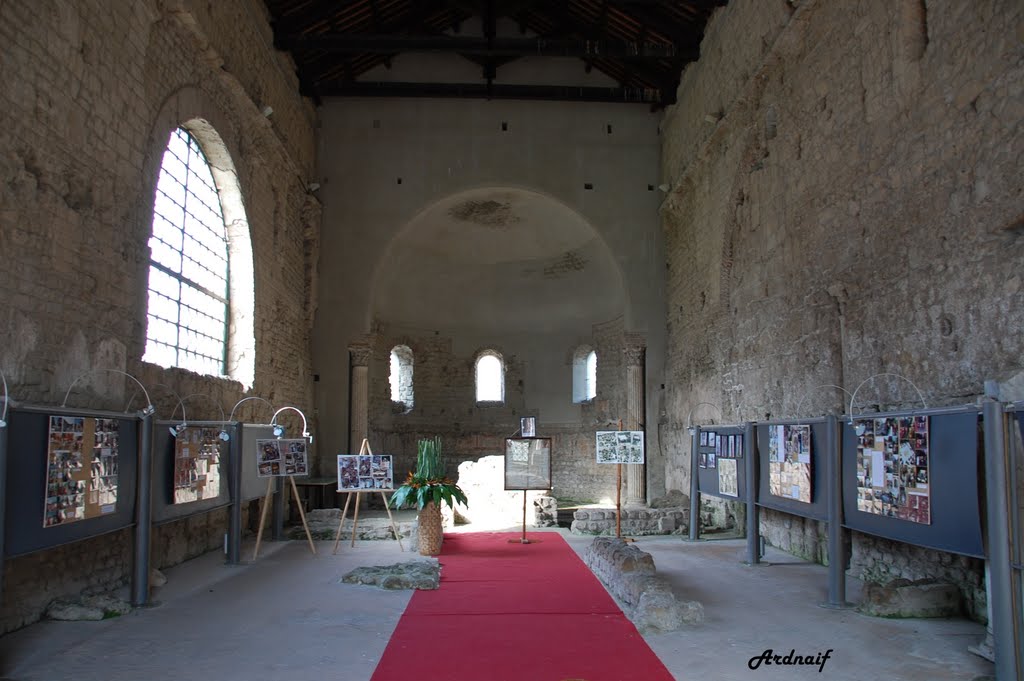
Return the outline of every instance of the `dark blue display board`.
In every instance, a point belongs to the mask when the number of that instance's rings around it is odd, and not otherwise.
[[[760,424],[756,427],[756,441],[758,449],[758,470],[759,476],[757,502],[758,506],[823,521],[828,520],[827,473],[827,458],[830,454],[826,436],[826,424],[821,418],[798,421],[783,421]],[[770,491],[769,432],[771,427],[781,425],[809,425],[811,432],[811,502],[807,503],[787,497],[772,495]]]
[[[100,412],[12,408],[8,415],[8,465],[5,495],[5,521],[4,550],[6,557],[13,557],[97,536],[130,527],[134,524],[139,450],[139,419],[133,415]],[[77,417],[113,419],[118,421],[117,494],[115,510],[105,515],[44,527],[44,511],[46,495],[50,420],[50,414]]]
[[[889,539],[939,550],[980,558],[984,557],[979,470],[979,414],[976,409],[957,413],[908,413],[904,416],[929,416],[929,450],[928,454],[930,525],[861,511],[857,508],[857,458],[858,436],[848,422],[842,425],[843,490],[845,527]]]
[[[715,466],[697,467],[699,490],[702,495],[709,495],[732,501],[746,501],[746,464],[745,453],[744,428],[737,426],[719,426],[709,425],[701,428],[698,438],[704,433],[712,434],[724,438],[729,438],[733,445],[731,456],[728,451],[722,456],[721,452],[716,452],[715,442],[700,445],[698,460],[703,456],[704,460],[709,460],[711,454],[715,454]],[[722,494],[719,489],[719,461],[723,458],[735,461],[737,470],[737,496]],[[737,453],[735,447],[740,447]]]
[[[154,426],[154,449],[152,497],[153,503],[153,523],[159,524],[210,511],[230,504],[228,481],[227,475],[229,471],[226,442],[221,444],[219,462],[219,494],[211,498],[185,503],[174,504],[175,438],[170,434],[169,427],[177,423],[157,421]],[[219,429],[225,427],[220,422],[190,422],[188,426]]]

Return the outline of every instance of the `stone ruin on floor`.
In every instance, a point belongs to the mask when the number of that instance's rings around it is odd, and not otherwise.
[[[618,538],[597,537],[583,553],[583,560],[606,587],[640,631],[674,631],[686,624],[701,624],[704,618],[703,605],[696,601],[678,601],[668,583],[656,574],[653,556]]]

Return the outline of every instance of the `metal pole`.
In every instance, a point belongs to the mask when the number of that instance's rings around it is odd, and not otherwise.
[[[1006,459],[1006,437],[1004,411],[1001,403],[987,396],[983,401],[984,448],[986,488],[986,529],[991,593],[1005,595],[990,602],[994,643],[996,679],[1017,679],[1018,665],[1012,598],[1004,596],[1013,593],[1010,553],[1010,536],[1008,520],[1008,503]]]
[[[5,552],[4,533],[5,520],[6,490],[7,453],[8,431],[7,425],[4,421],[0,420],[0,495],[3,495],[0,499],[0,604],[3,604],[3,593]],[[9,411],[6,417],[10,418]]]
[[[746,506],[747,564],[752,566],[760,563],[760,557],[759,513],[756,503],[757,497],[757,463],[755,459],[755,430],[753,422],[747,422],[744,426],[745,487]]]
[[[825,442],[827,490],[828,506],[827,510],[828,534],[827,538],[829,566],[828,571],[828,600],[823,607],[834,608],[847,608],[851,605],[846,602],[845,568],[846,562],[845,547],[842,536],[842,470],[841,459],[842,443],[839,435],[841,431],[837,418],[833,415],[827,415],[825,423]]]
[[[142,419],[137,481],[135,541],[131,590],[131,606],[138,607],[147,605],[149,600],[149,581],[151,538],[153,436],[154,418],[153,414],[145,414]]]
[[[240,565],[240,559],[242,500],[241,482],[242,478],[241,443],[242,428],[240,423],[237,422],[231,425],[229,432],[230,437],[228,454],[229,472],[229,494],[230,500],[227,551],[227,565]]]
[[[699,535],[699,455],[700,427],[693,427],[691,430],[691,464],[690,499],[689,540],[696,541]]]

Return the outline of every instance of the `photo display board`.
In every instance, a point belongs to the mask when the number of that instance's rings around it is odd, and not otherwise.
[[[858,437],[857,454],[857,510],[925,525],[931,523],[929,484],[929,423],[926,415],[862,420],[856,422],[856,431],[864,430]]]
[[[641,464],[645,462],[644,441],[644,431],[597,431],[596,436],[596,461],[600,464]]]
[[[551,452],[552,442],[551,438],[507,438],[505,442],[505,490],[551,490]]]
[[[809,425],[774,425],[769,427],[769,494],[811,504],[812,494],[811,442],[811,429]]]
[[[257,468],[258,476],[262,478],[288,476],[308,476],[308,464],[307,443],[304,439],[256,439]]]
[[[211,499],[219,496],[221,487],[221,464],[219,429],[189,426],[178,434],[174,441],[173,504],[179,504]]]
[[[697,474],[700,493],[730,498],[739,498],[745,489],[745,470],[742,462],[744,450],[744,434],[734,426],[721,426],[712,430],[710,425],[708,430],[700,429],[698,436],[698,467]]]
[[[979,476],[980,412],[975,406],[956,411],[922,410],[915,414],[886,414],[866,420],[857,419],[852,426],[846,420],[842,424],[842,472],[844,527],[892,540],[979,558],[985,556],[982,534],[983,483]],[[897,484],[896,503],[889,509],[892,514],[876,513],[873,504],[871,510],[863,510],[861,494],[865,481],[875,482],[875,472],[864,467],[865,443],[873,464],[877,459],[874,441],[864,442],[870,420],[914,419],[924,417],[927,424],[927,523],[922,522],[920,488],[911,488],[918,496],[918,521],[900,517],[898,482],[903,471],[900,464],[900,431],[896,430],[892,475]],[[917,434],[911,420],[906,434],[912,444]],[[882,469],[884,476],[886,443],[882,442]],[[879,429],[872,423],[873,437],[879,438]],[[885,437],[889,427],[883,424],[880,437]],[[909,464],[903,479],[909,479]],[[866,427],[858,434],[861,424]]]
[[[394,491],[393,462],[392,455],[380,454],[361,454],[357,455],[337,455],[338,491]]]
[[[117,507],[118,493],[119,419],[49,415],[46,479],[43,527],[51,527],[114,513]]]

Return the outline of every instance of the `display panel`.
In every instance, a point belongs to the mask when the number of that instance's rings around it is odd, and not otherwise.
[[[393,463],[392,455],[380,454],[360,454],[358,455],[337,455],[338,491],[394,491]]]
[[[791,499],[810,504],[812,496],[811,445],[811,430],[809,425],[774,425],[769,428],[769,494]]]
[[[857,510],[921,524],[931,524],[931,515],[928,416],[913,416],[863,420],[857,422],[858,441],[857,452]]]
[[[215,498],[220,494],[221,485],[220,462],[221,464],[219,429],[190,426],[179,432],[174,441],[173,503],[180,504]]]
[[[118,489],[119,419],[50,415],[49,419],[46,484],[43,525],[49,527],[102,516],[116,512]]]
[[[641,464],[645,462],[644,441],[644,431],[598,431],[596,435],[596,459],[598,464]]]
[[[551,438],[508,438],[505,442],[505,490],[549,490],[551,486]]]
[[[256,441],[256,448],[258,477],[303,476],[308,475],[308,466],[307,443],[305,439],[261,439]]]

